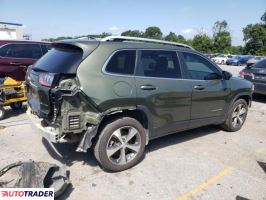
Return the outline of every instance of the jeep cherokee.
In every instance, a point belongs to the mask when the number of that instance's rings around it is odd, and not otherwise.
[[[165,135],[211,124],[220,125],[228,131],[236,131],[240,129],[245,121],[249,105],[250,107],[253,84],[246,80],[232,77],[230,73],[222,70],[214,63],[187,45],[157,40],[118,36],[110,36],[99,41],[83,40],[66,40],[53,43],[53,49],[28,69],[26,76],[28,96],[28,114],[40,133],[52,143],[67,143],[78,142],[76,151],[86,152],[88,148],[93,148],[95,157],[103,168],[112,171],[119,171],[127,169],[135,165],[140,159],[149,140],[160,137]]]

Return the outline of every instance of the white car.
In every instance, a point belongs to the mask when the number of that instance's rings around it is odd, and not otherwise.
[[[216,63],[219,64],[226,64],[227,59],[234,57],[231,55],[225,55],[221,54],[217,56],[212,58],[211,60]]]

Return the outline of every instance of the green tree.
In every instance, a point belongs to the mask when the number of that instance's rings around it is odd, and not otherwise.
[[[159,27],[153,26],[146,28],[144,35],[144,37],[148,38],[157,39],[162,39],[163,37],[163,35]]]
[[[183,43],[183,44],[186,43],[186,39],[181,35],[176,35],[175,33],[171,32],[166,36],[165,36],[164,40],[165,38],[165,40],[174,42]]]
[[[144,33],[138,30],[130,30],[126,31],[120,34],[123,36],[139,37],[143,37]]]
[[[231,54],[236,55],[240,55],[244,54],[244,47],[240,45],[238,46],[232,46],[230,52]]]
[[[250,24],[243,28],[244,39],[243,39],[245,42],[245,52],[246,54],[261,55],[266,55],[266,11],[265,11],[261,18],[262,22],[260,23],[254,24]]]
[[[191,44],[193,48],[194,48],[199,51],[205,53],[211,53],[212,41],[212,40],[208,35],[204,34],[198,34],[194,36]]]
[[[231,35],[229,31],[228,30],[228,23],[224,20],[222,21],[216,21],[213,27],[213,51],[219,53],[227,53],[230,51],[231,45]]]

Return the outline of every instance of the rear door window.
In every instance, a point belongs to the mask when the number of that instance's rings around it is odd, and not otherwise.
[[[35,59],[39,59],[42,55],[41,49],[39,44],[8,44],[0,48],[0,55],[1,57],[18,58],[24,58]]]
[[[132,75],[134,74],[136,55],[136,51],[134,50],[123,50],[116,52],[109,61],[105,69],[106,72],[118,74],[128,75]]]
[[[141,53],[138,68],[139,66],[138,72],[141,73],[137,75],[139,75],[147,77],[170,78],[181,78],[181,72],[179,62],[177,57],[177,53],[174,51],[154,50],[142,50]]]

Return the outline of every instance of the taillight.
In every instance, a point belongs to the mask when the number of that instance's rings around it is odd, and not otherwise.
[[[53,74],[45,73],[41,73],[39,76],[39,83],[44,86],[51,87],[54,79],[54,75]]]
[[[249,76],[253,77],[253,73],[249,72],[241,71],[239,74],[240,77],[243,78],[245,77],[243,76]]]

